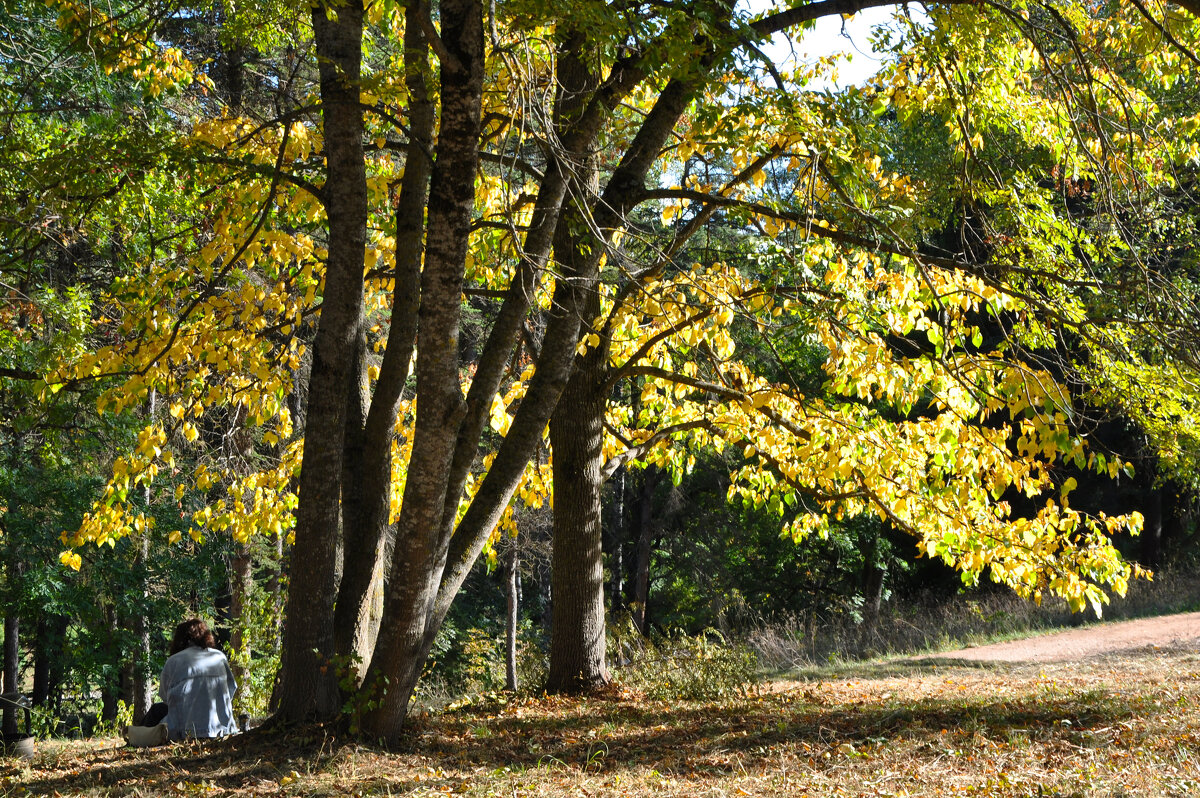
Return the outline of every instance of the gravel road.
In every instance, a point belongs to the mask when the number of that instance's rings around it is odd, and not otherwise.
[[[972,661],[1046,663],[1084,660],[1113,652],[1149,648],[1167,648],[1200,642],[1200,612],[1190,613],[1097,624],[1065,630],[1035,637],[938,653],[928,658]]]

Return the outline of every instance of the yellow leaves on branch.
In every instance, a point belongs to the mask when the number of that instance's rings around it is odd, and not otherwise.
[[[1110,544],[1112,533],[1140,528],[1138,515],[1089,518],[1069,507],[1070,480],[1056,490],[1049,466],[1063,461],[1112,476],[1123,464],[1092,453],[1071,425],[1069,392],[1052,375],[983,340],[978,318],[1021,309],[1018,302],[969,275],[935,269],[886,268],[872,255],[839,253],[818,243],[827,256],[822,290],[807,294],[818,310],[773,293],[720,267],[708,271],[695,268],[671,279],[648,282],[636,301],[610,311],[611,363],[651,367],[654,375],[641,383],[641,414],[634,418],[627,405],[611,408],[603,454],[608,459],[674,425],[680,432],[661,439],[642,459],[675,471],[686,470],[691,448],[737,446],[748,462],[733,475],[728,498],[771,510],[795,536],[828,533],[830,521],[872,514],[914,534],[925,554],[946,560],[972,582],[985,573],[1030,597],[1048,590],[1063,596],[1077,609],[1088,603],[1099,611],[1104,584],[1121,593],[1133,572]],[[714,345],[738,319],[761,328],[808,318],[814,342],[825,345],[832,397],[805,396],[784,385],[773,385]],[[1009,494],[1041,498],[1046,504],[1031,518],[1013,518]],[[898,347],[884,336],[910,339],[910,347]]]
[[[165,92],[185,87],[196,81],[210,90],[214,87],[211,80],[176,48],[163,47],[139,33],[126,29],[115,19],[105,14],[92,4],[66,0],[50,0],[48,5],[57,11],[59,28],[85,45],[97,58],[106,73],[126,72],[142,84],[147,96],[156,97]]]

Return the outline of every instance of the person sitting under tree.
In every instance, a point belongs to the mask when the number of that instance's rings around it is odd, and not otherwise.
[[[215,645],[213,635],[203,620],[194,618],[178,624],[170,648],[170,655],[165,664],[160,678],[159,695],[162,701],[150,707],[142,724],[152,730],[165,723],[165,736],[160,729],[155,733],[135,732],[135,726],[127,737],[133,745],[159,744],[171,740],[220,738],[238,732],[231,702],[237,686],[226,656]]]

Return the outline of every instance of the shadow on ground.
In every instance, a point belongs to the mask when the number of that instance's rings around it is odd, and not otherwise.
[[[207,745],[189,744],[157,749],[110,748],[56,767],[52,750],[41,753],[21,782],[28,793],[130,796],[186,792],[189,786],[278,795],[295,771],[313,785],[312,774],[324,774],[323,790],[306,794],[342,794],[352,788],[367,793],[413,789],[453,789],[474,774],[548,769],[603,774],[652,769],[667,776],[716,776],[786,755],[818,756],[850,746],[883,745],[901,740],[920,746],[945,746],[948,734],[990,740],[1061,738],[1087,745],[1090,733],[1139,714],[1166,710],[1140,703],[1138,697],[1097,690],[1054,692],[1025,683],[1021,691],[1003,693],[987,687],[958,696],[914,697],[884,695],[840,701],[824,693],[819,683],[810,681],[779,692],[717,702],[653,702],[622,694],[575,700],[551,697],[417,718],[402,746],[390,752],[361,744],[319,726],[285,734],[262,731]],[[876,679],[985,670],[1005,672],[1013,666],[918,659],[821,670],[822,679]],[[10,764],[0,776],[14,772]]]

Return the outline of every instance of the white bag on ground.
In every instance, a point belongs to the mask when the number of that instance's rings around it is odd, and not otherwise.
[[[165,745],[168,741],[168,730],[165,722],[152,727],[138,726],[127,726],[125,732],[125,739],[130,746],[137,747],[147,747]]]

